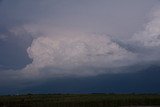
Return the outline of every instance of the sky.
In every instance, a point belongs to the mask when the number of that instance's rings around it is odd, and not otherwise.
[[[0,0],[0,79],[0,94],[12,94],[35,93],[133,93],[131,92],[140,93],[160,93],[160,81],[159,77],[160,65],[160,0],[86,0],[16,0]]]

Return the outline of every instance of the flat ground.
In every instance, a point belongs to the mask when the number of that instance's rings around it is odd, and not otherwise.
[[[158,94],[29,94],[25,95],[16,95],[10,96],[12,95],[4,96],[0,96],[0,107],[110,107],[129,106],[133,106],[131,107],[140,106],[155,106],[160,107],[160,95]]]

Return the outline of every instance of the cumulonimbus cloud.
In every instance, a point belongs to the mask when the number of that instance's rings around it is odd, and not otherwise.
[[[52,75],[82,75],[84,76],[95,75],[108,72],[107,70],[102,72],[101,68],[110,68],[124,66],[131,64],[133,59],[135,58],[135,54],[126,50],[126,49],[120,46],[115,42],[112,41],[109,37],[110,36],[102,35],[98,35],[80,34],[75,35],[70,34],[70,35],[65,34],[67,35],[55,36],[51,36],[39,37],[34,40],[33,40],[32,44],[27,50],[29,57],[34,60],[33,61],[32,63],[28,65],[25,69],[26,72],[30,72],[32,73],[41,71],[41,72],[45,72],[48,68]],[[95,72],[94,73],[94,69],[100,69]],[[42,69],[46,70],[42,71]]]
[[[160,60],[157,56],[160,51],[156,50],[160,45],[160,7],[153,11],[151,21],[148,22],[144,30],[137,33],[131,37],[131,43],[129,43],[132,48],[134,48],[135,44],[141,47],[142,51],[145,49],[145,52],[139,54],[138,52],[134,51],[134,53],[121,45],[117,41],[113,41],[110,37],[106,35],[96,34],[91,34],[79,32],[73,33],[76,31],[64,31],[64,29],[60,29],[58,28],[55,30],[56,27],[52,28],[51,26],[44,25],[43,27],[40,25],[25,25],[24,28],[26,30],[16,28],[9,30],[16,35],[22,35],[24,31],[34,35],[41,34],[40,36],[34,36],[34,39],[31,45],[27,50],[28,56],[33,60],[32,63],[27,65],[24,69],[20,70],[22,75],[35,76],[35,75],[39,76],[48,75],[53,77],[60,76],[65,76],[65,75],[69,76],[73,75],[80,76],[89,76],[107,73],[114,73],[114,70],[106,70],[109,68],[116,68],[125,66],[129,66],[139,62],[148,61]],[[155,48],[155,50],[150,51],[151,48]],[[127,43],[127,41],[123,41]]]
[[[48,72],[53,76],[58,75],[75,75],[84,76],[96,75],[106,73],[112,73],[115,71],[108,71],[105,69],[110,68],[119,67],[132,65],[132,64],[145,61],[153,61],[160,57],[158,57],[154,58],[160,53],[155,48],[152,53],[149,49],[154,48],[160,46],[160,7],[157,7],[152,13],[152,19],[147,23],[145,28],[144,30],[139,32],[132,36],[131,41],[131,47],[135,47],[135,44],[140,46],[142,50],[149,51],[145,53],[140,53],[140,54],[135,52],[133,53],[117,43],[116,41],[112,41],[110,37],[105,35],[92,35],[84,33],[62,33],[62,35],[58,36],[54,34],[50,33],[46,33],[46,35],[45,36],[41,36],[33,40],[32,44],[27,50],[29,57],[34,60],[33,61],[32,63],[26,66],[25,71],[25,72],[29,73],[29,72],[34,74],[35,70],[37,75],[38,73]],[[142,57],[143,55],[143,58],[139,58]]]

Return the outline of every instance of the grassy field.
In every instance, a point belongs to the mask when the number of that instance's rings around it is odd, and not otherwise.
[[[29,95],[24,95],[6,96],[0,96],[0,107],[117,107],[122,106],[139,105],[160,105],[160,95],[156,94],[115,94],[46,94],[40,95],[42,94],[37,95],[27,94]]]

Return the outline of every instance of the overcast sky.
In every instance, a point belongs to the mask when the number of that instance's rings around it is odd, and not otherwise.
[[[0,74],[1,78],[0,87],[0,94],[4,92],[6,93],[29,92],[80,92],[114,92],[157,92],[160,88],[154,88],[160,81],[156,76],[159,74],[160,66],[160,20],[160,2],[156,0],[82,0],[0,0]],[[79,89],[72,88],[67,86],[73,85],[76,87],[77,82],[79,85]],[[150,75],[155,76],[155,81],[148,79]],[[139,80],[140,83],[136,89],[134,84]],[[52,89],[52,91],[47,87],[57,87],[57,90]],[[46,87],[39,90],[36,88],[42,86]],[[92,86],[96,90],[90,90]],[[149,87],[153,87],[153,89],[149,91]],[[124,85],[116,85],[114,84],[126,84]],[[147,88],[146,84],[150,84]],[[110,89],[106,89],[107,85]],[[60,88],[64,86],[64,90]],[[86,90],[83,88],[87,86]],[[10,90],[6,90],[7,87]],[[142,78],[144,77],[148,80]]]

